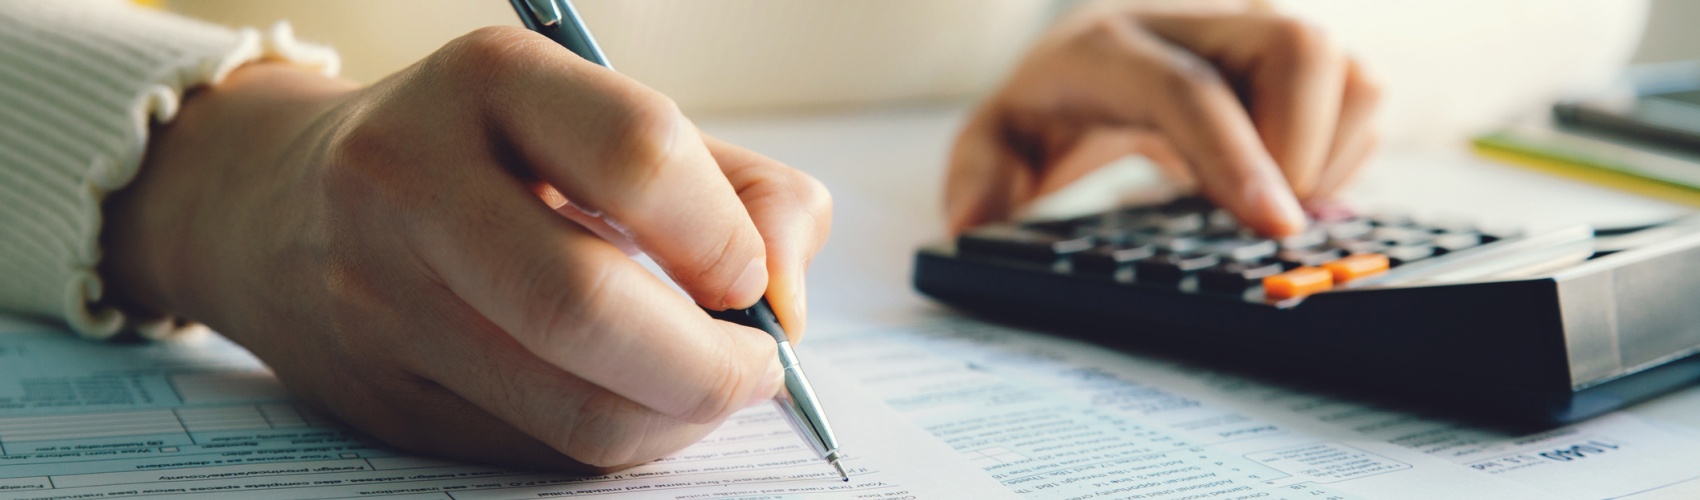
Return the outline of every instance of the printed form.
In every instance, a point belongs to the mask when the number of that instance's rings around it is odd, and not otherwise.
[[[217,336],[186,343],[107,345],[82,341],[60,332],[0,333],[0,499],[165,498],[337,498],[492,499],[569,497],[698,499],[951,498],[1128,499],[1683,498],[1671,485],[1697,484],[1700,441],[1692,432],[1619,414],[1535,435],[1509,436],[1321,396],[1063,339],[953,318],[927,317],[880,326],[833,330],[819,327],[801,349],[849,452],[853,483],[838,482],[771,409],[743,411],[699,444],[655,463],[600,477],[577,477],[443,461],[398,453],[299,407],[251,355]]]
[[[396,452],[293,404],[277,381],[246,351],[215,335],[187,342],[109,346],[81,340],[63,332],[19,332],[0,321],[0,499],[179,498],[331,498],[382,497],[467,500],[570,497],[692,499],[745,498],[778,499],[825,499],[1014,498],[1009,491],[876,400],[866,400],[847,379],[811,369],[812,381],[825,400],[846,453],[851,482],[845,483],[806,447],[774,409],[765,405],[740,412],[700,443],[654,463],[599,477],[577,477],[429,459]]]
[[[826,363],[852,375],[899,412],[957,450],[1014,491],[1031,498],[1236,499],[1263,498],[1360,498],[1383,499],[1492,498],[1588,499],[1653,497],[1660,489],[1700,477],[1700,440],[1690,432],[1616,414],[1535,435],[1509,436],[1281,388],[1238,377],[1126,354],[1084,343],[968,321],[935,317],[833,331],[818,326],[808,343],[815,365]]]

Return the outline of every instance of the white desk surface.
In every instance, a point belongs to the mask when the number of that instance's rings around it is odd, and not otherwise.
[[[933,105],[823,114],[699,120],[698,125],[715,136],[755,150],[813,174],[831,189],[835,203],[833,235],[812,266],[808,280],[811,323],[854,323],[858,317],[930,306],[909,284],[913,249],[943,237],[941,187],[949,146],[966,113],[966,107]],[[1692,212],[1684,207],[1489,162],[1475,157],[1461,144],[1455,149],[1384,151],[1346,197],[1357,207],[1409,208],[1424,214],[1423,207],[1448,207],[1442,214],[1458,214],[1489,222],[1540,228],[1576,223],[1610,226],[1653,221]],[[1700,389],[1700,385],[1635,406],[1628,411],[1700,429]]]

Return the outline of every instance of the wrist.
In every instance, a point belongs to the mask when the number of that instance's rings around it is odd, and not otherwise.
[[[256,63],[236,69],[224,81],[189,92],[172,123],[154,125],[139,173],[128,186],[112,194],[104,204],[102,275],[111,301],[131,313],[146,316],[166,315],[206,322],[216,311],[203,305],[220,294],[231,273],[242,267],[240,245],[268,229],[255,218],[253,199],[286,172],[283,163],[313,123],[354,88],[354,84],[278,63]]]

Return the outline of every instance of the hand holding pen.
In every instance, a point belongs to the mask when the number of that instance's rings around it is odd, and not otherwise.
[[[690,446],[745,406],[768,403],[784,383],[773,336],[710,318],[698,306],[748,308],[766,295],[793,333],[802,323],[801,272],[828,232],[830,201],[818,182],[778,162],[700,134],[666,97],[622,75],[594,65],[522,28],[497,26],[467,34],[392,77],[364,86],[283,63],[255,62],[186,97],[172,124],[156,129],[138,178],[107,201],[102,241],[120,248],[103,261],[109,292],[130,307],[205,323],[253,352],[299,397],[392,446],[406,451],[532,468],[593,472],[645,463]],[[670,274],[689,299],[637,263],[627,251],[643,251]]]
[[[765,296],[746,309],[730,308],[731,304],[722,305],[723,310],[705,308],[714,318],[763,331],[776,340],[778,357],[784,372],[784,384],[775,396],[774,402],[787,421],[819,457],[828,462],[845,482],[850,480],[842,465],[836,438],[825,418],[825,414],[769,301]],[[580,18],[569,0],[510,0],[527,28],[540,33],[587,60],[611,69],[611,65]]]

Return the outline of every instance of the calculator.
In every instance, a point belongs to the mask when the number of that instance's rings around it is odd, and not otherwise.
[[[1539,232],[1489,227],[1458,219],[1427,220],[1397,213],[1363,215],[1342,211],[1315,214],[1303,232],[1282,238],[1264,238],[1241,227],[1231,215],[1199,197],[1185,197],[1158,204],[1126,207],[1079,217],[986,225],[916,253],[914,283],[919,291],[953,306],[999,320],[1016,321],[1113,345],[1175,353],[1226,368],[1295,375],[1295,380],[1438,410],[1467,419],[1522,427],[1560,424],[1587,418],[1700,380],[1700,217],[1646,226],[1598,230],[1583,225]]]

